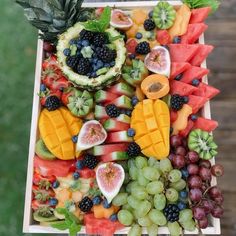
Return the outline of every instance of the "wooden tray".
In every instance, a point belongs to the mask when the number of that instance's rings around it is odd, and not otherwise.
[[[43,41],[40,39],[38,39],[37,50],[36,66],[35,73],[35,80],[33,101],[32,114],[31,127],[29,149],[28,162],[27,177],[25,197],[24,219],[23,226],[23,233],[29,233],[68,234],[68,230],[62,231],[55,229],[51,227],[42,226],[33,220],[32,215],[31,203],[32,197],[33,166],[33,160],[35,153],[35,144],[37,140],[38,136],[38,120],[41,108],[38,94],[40,90],[42,61],[44,56],[43,53]],[[92,8],[108,6],[113,7],[117,7],[121,9],[129,11],[133,8],[143,8],[147,9],[147,10],[156,5],[158,1],[133,1],[131,2],[88,2],[83,4],[83,7],[88,7]],[[201,229],[202,234],[221,234],[220,224],[220,220],[211,216],[210,221],[210,226],[202,231]],[[203,117],[210,119],[211,117],[210,104],[211,103],[207,102],[201,111]],[[158,234],[169,234],[169,231],[167,227],[158,227]],[[167,1],[171,4],[177,8],[183,3],[180,1]],[[116,232],[116,234],[127,234],[130,227],[126,227],[126,228]],[[192,232],[184,231],[184,234],[195,234],[195,235],[200,233],[198,229]],[[204,35],[202,35],[199,40],[199,44],[204,44]],[[217,178],[213,177],[211,183],[212,185],[216,185],[216,179]],[[203,82],[208,83],[208,79],[206,75],[203,79]],[[206,68],[206,61],[204,61],[200,67]],[[84,226],[79,233],[84,234],[85,232]],[[214,157],[210,162],[215,163]],[[147,233],[145,229],[143,234]]]

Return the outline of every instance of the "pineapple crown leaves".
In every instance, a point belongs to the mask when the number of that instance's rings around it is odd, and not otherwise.
[[[52,42],[57,41],[57,36],[65,31],[79,21],[85,21],[91,18],[93,10],[86,8],[80,8],[84,0],[16,0],[16,2],[24,8],[24,12],[26,17],[30,23],[42,32],[41,37],[47,41]]]

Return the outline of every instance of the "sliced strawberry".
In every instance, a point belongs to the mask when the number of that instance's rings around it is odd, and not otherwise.
[[[31,206],[34,211],[42,207],[49,207],[48,201],[44,202],[46,203],[41,203],[41,202],[35,199],[33,200],[32,201]]]
[[[136,39],[132,38],[131,38],[127,40],[126,45],[127,52],[131,53],[135,53],[135,49],[138,43]]]

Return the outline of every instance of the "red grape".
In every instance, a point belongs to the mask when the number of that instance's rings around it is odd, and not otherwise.
[[[201,220],[206,217],[206,215],[205,211],[203,207],[194,207],[193,210],[193,214],[195,219],[197,220]]]
[[[199,176],[195,175],[193,175],[189,177],[188,180],[188,184],[190,188],[201,188],[202,184],[202,180]]]
[[[211,212],[214,207],[214,206],[211,200],[204,199],[203,201],[202,199],[201,205],[204,209],[206,213],[207,214]]]
[[[45,41],[43,44],[43,50],[46,52],[51,52],[55,51],[55,46],[50,43]]]
[[[198,188],[193,188],[191,189],[190,189],[189,193],[189,197],[191,201],[196,202],[197,202],[201,201],[202,195],[202,191]]]
[[[185,156],[186,154],[186,149],[182,146],[178,146],[176,149],[175,154],[178,155]]]
[[[195,151],[191,151],[187,153],[186,160],[188,163],[195,163],[199,160],[199,156],[198,153],[195,152]]]
[[[213,166],[212,165],[211,171],[212,175],[217,176],[215,177],[219,177],[223,175],[224,173],[224,169],[222,165],[218,164],[217,164]]]
[[[173,159],[172,164],[173,164],[175,168],[180,169],[184,167],[185,166],[185,162],[184,157],[180,155],[176,155]]]
[[[182,142],[182,138],[181,137],[177,135],[173,135],[172,137],[171,135],[170,142],[171,146],[177,148],[175,147],[181,146]]]
[[[187,139],[183,138],[182,141],[182,145],[184,148],[188,148],[188,144]]]
[[[209,196],[214,200],[214,199],[219,197],[222,196],[222,192],[221,191],[217,186],[214,186],[210,188],[208,192]]]
[[[221,196],[214,198],[214,200],[217,204],[222,205],[224,201],[224,199],[223,195],[219,195]]]
[[[199,165],[200,166],[205,167],[209,169],[211,168],[211,164],[209,160],[200,160]]]
[[[199,170],[199,169],[198,165],[194,164],[189,164],[187,167],[187,169],[190,175],[197,175]]]
[[[205,167],[200,167],[199,171],[199,175],[203,181],[210,181],[211,179],[211,173],[210,169],[209,169]]]
[[[198,220],[198,224],[199,228],[204,229],[208,227],[208,221],[207,217],[202,218],[204,219]]]
[[[220,206],[216,205],[211,212],[212,216],[216,218],[221,218],[224,212],[223,208]]]
[[[175,156],[175,154],[174,153],[170,153],[170,155],[168,157],[171,162],[173,162],[173,160]]]

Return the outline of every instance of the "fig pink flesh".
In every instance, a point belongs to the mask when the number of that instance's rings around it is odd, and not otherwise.
[[[115,24],[127,26],[126,25],[132,24],[132,23],[129,17],[126,15],[121,11],[115,10],[117,11],[113,11],[111,18],[111,21]]]
[[[159,50],[154,50],[150,52],[148,59],[147,57],[147,62],[151,67],[155,65],[155,66],[157,69],[161,69],[161,68],[166,66],[166,62],[165,58],[166,54],[165,50],[161,49],[157,49]]]

